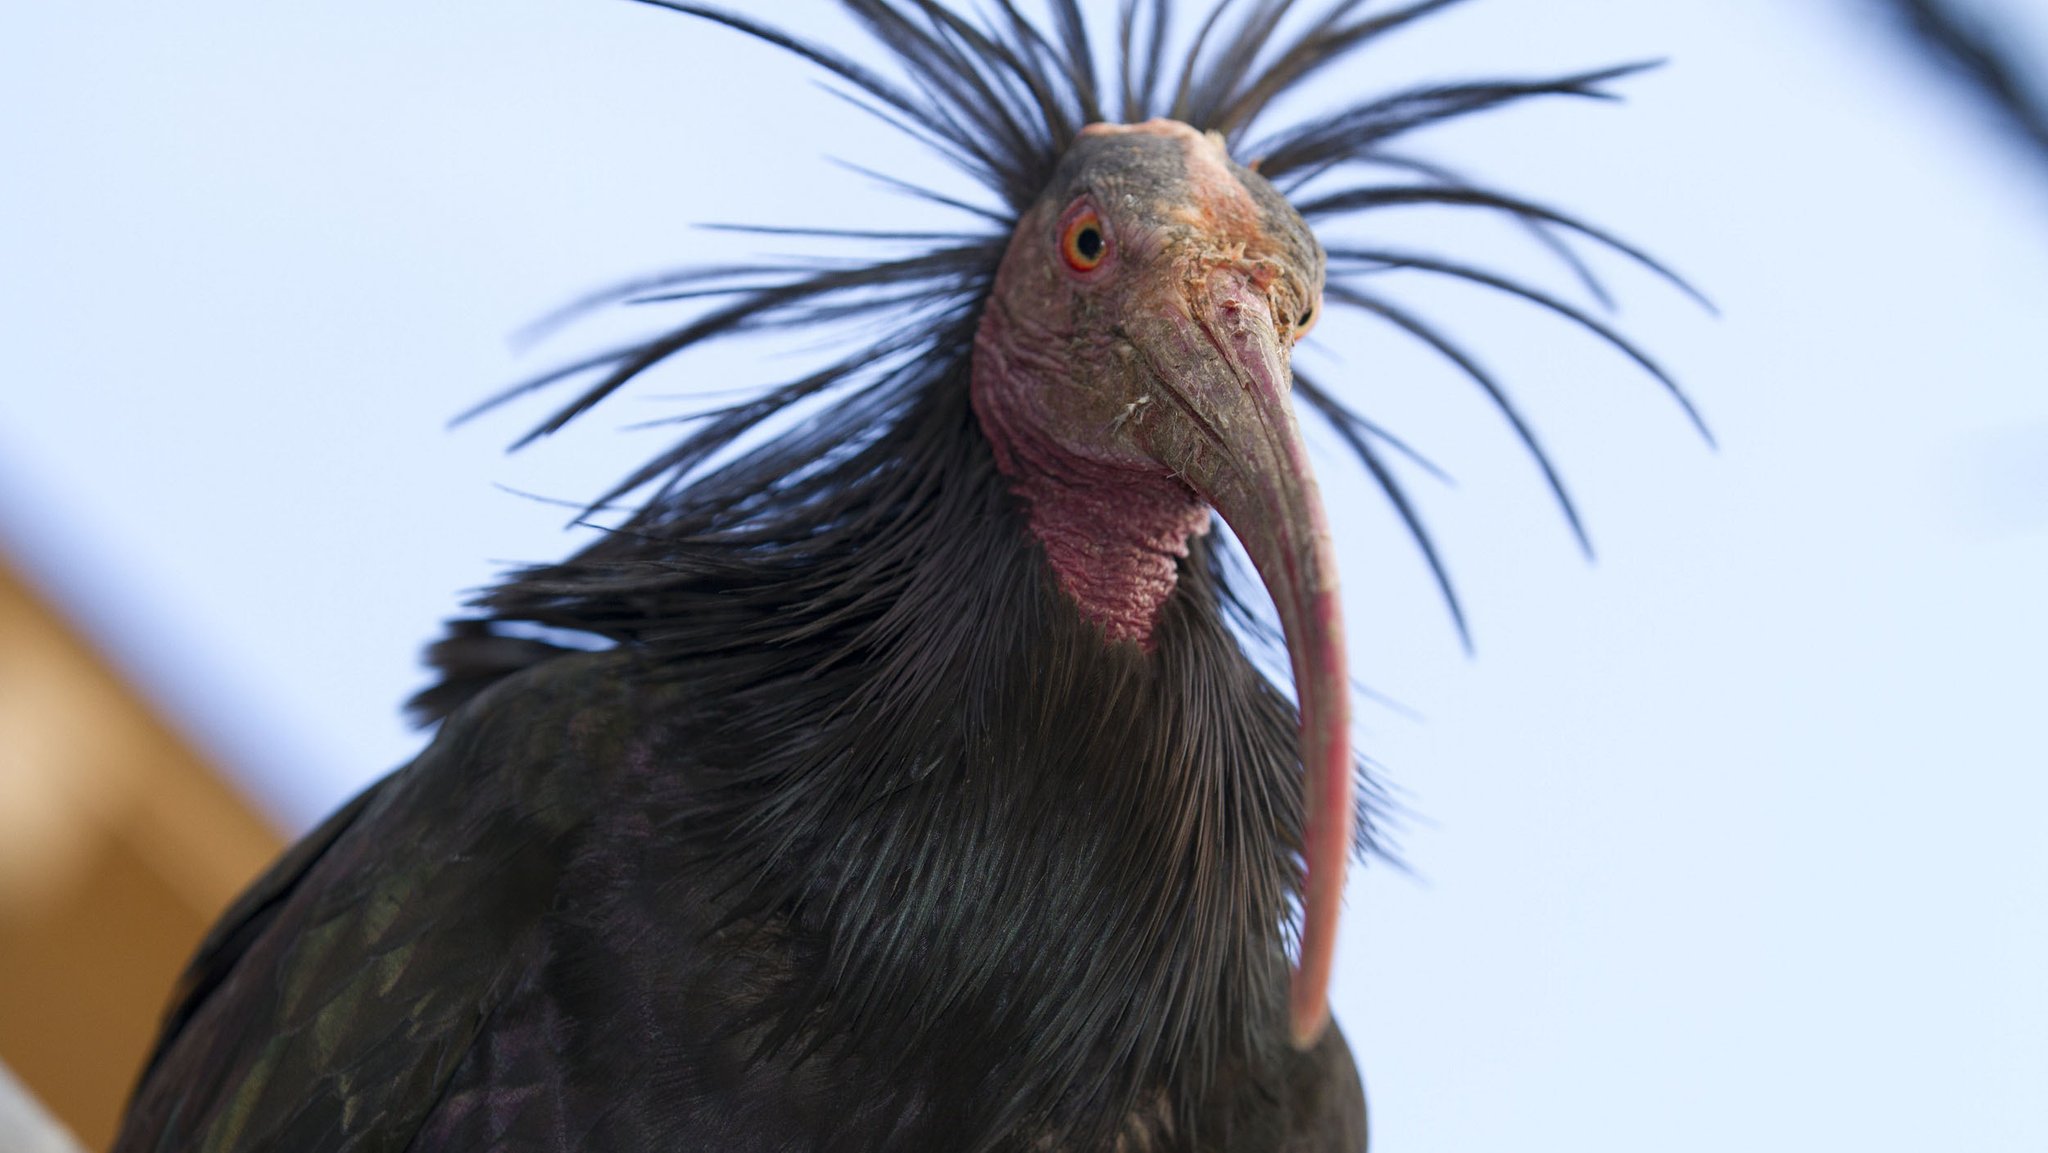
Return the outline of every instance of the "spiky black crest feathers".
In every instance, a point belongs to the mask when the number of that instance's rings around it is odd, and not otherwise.
[[[1129,123],[1164,114],[1224,135],[1232,151],[1286,190],[1310,224],[1400,207],[1435,206],[1503,214],[1528,229],[1605,306],[1607,292],[1570,244],[1572,236],[1611,250],[1696,293],[1646,253],[1566,213],[1473,184],[1452,170],[1392,151],[1388,144],[1423,128],[1536,97],[1612,98],[1606,86],[1647,66],[1627,65],[1548,79],[1432,85],[1391,93],[1259,135],[1252,131],[1270,104],[1325,68],[1458,0],[1426,0],[1372,14],[1360,0],[1342,0],[1284,37],[1294,0],[1216,4],[1179,45],[1168,0],[1121,0],[1110,77],[1104,78],[1086,20],[1076,0],[1051,0],[1051,32],[1037,26],[1010,0],[992,0],[979,15],[962,14],[937,0],[841,0],[841,6],[870,32],[902,74],[896,78],[849,55],[728,9],[676,0],[637,0],[724,25],[808,59],[844,86],[840,93],[928,146],[995,196],[1001,208],[976,206],[882,175],[890,185],[979,216],[989,230],[915,234],[739,225],[766,234],[933,244],[926,251],[864,263],[795,262],[694,268],[619,286],[572,304],[565,315],[620,301],[706,302],[711,307],[681,327],[559,368],[491,398],[464,418],[548,386],[585,378],[585,389],[517,443],[550,435],[649,369],[704,343],[735,335],[859,319],[893,335],[813,374],[710,415],[681,442],[631,474],[596,503],[602,505],[662,480],[654,502],[711,509],[742,500],[744,487],[817,466],[799,441],[765,447],[774,466],[705,476],[702,468],[726,447],[793,406],[870,387],[906,362],[929,379],[965,345],[962,325],[987,293],[1015,220],[1039,193],[1082,125],[1111,117]],[[1409,270],[1450,277],[1527,300],[1595,333],[1640,365],[1675,396],[1704,435],[1705,425],[1669,374],[1595,315],[1513,277],[1423,254],[1349,249],[1333,253],[1329,303],[1361,310],[1439,353],[1482,389],[1528,450],[1582,547],[1592,546],[1561,476],[1500,382],[1456,339],[1365,282],[1376,273]],[[1462,638],[1468,627],[1449,573],[1416,507],[1382,454],[1417,455],[1331,390],[1309,385],[1300,392],[1385,492],[1423,554]],[[1377,168],[1421,178],[1419,182],[1329,184],[1332,173]]]

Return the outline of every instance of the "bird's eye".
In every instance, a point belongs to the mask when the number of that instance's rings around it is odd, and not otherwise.
[[[1090,272],[1101,266],[1109,252],[1109,239],[1099,213],[1085,202],[1069,209],[1064,220],[1061,235],[1061,247],[1064,260],[1071,269],[1077,272]]]
[[[1297,342],[1306,337],[1315,326],[1320,314],[1320,299],[1309,303],[1304,309],[1297,320],[1294,328],[1293,339]]]

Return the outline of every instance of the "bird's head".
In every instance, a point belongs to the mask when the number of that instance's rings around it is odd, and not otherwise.
[[[1188,446],[1162,457],[1157,434],[1199,430],[1160,414],[1175,408],[1227,419],[1252,385],[1285,398],[1290,347],[1315,320],[1323,279],[1323,254],[1304,221],[1264,179],[1230,159],[1220,138],[1167,119],[1131,126],[1096,124],[1083,130],[1045,193],[1022,218],[1001,266],[977,342],[976,409],[999,448],[1014,434],[1034,432],[1080,462],[1117,469],[1186,473]],[[1004,468],[1015,477],[1022,466],[1006,459]]]
[[[1094,124],[1082,131],[1042,197],[1021,217],[997,276],[974,346],[974,408],[1062,587],[1110,643],[1148,644],[1190,536],[1206,530],[1212,507],[1242,541],[1277,607],[1289,645],[1300,708],[1309,803],[1303,952],[1293,991],[1292,1026],[1297,1043],[1310,1043],[1321,1030],[1351,824],[1348,688],[1336,577],[1328,527],[1290,401],[1290,353],[1321,307],[1323,253],[1299,214],[1261,176],[1229,158],[1222,138],[1167,119],[1133,125]]]

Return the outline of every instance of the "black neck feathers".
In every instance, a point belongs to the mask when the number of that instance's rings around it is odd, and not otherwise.
[[[1143,1109],[1193,1110],[1220,1069],[1253,1065],[1284,1044],[1285,928],[1298,881],[1301,798],[1292,706],[1250,665],[1230,627],[1216,559],[1199,541],[1163,614],[1153,650],[1106,641],[1059,590],[969,413],[962,366],[932,374],[867,450],[838,462],[807,517],[763,506],[747,517],[659,502],[570,562],[524,573],[485,597],[494,622],[442,642],[437,658],[456,669],[510,620],[600,634],[646,653],[649,676],[678,678],[715,707],[689,719],[692,780],[664,830],[702,867],[725,879],[733,917],[783,924],[799,958],[792,985],[768,1002],[771,1052],[852,1045],[863,1063],[887,1067],[886,1084],[925,1087],[919,1097],[960,1115],[927,1118],[964,1137],[1026,1129],[1109,1143],[1119,1119]]]

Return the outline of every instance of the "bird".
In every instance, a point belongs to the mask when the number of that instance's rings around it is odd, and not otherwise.
[[[410,704],[435,735],[417,759],[371,786],[293,846],[221,917],[180,979],[114,1150],[864,1150],[1356,1153],[1368,1144],[1362,1080],[1326,1004],[1347,862],[1378,844],[1379,791],[1351,749],[1351,682],[1332,541],[1297,405],[1352,453],[1408,525],[1462,634],[1463,610],[1395,463],[1428,461],[1292,362],[1325,307],[1350,307],[1423,344],[1484,392],[1522,440],[1583,541],[1570,496],[1502,385],[1462,344],[1378,285],[1391,272],[1448,278],[1533,303],[1605,339],[1696,412],[1668,373],[1588,306],[1460,258],[1338,238],[1337,223],[1416,205],[1508,219],[1605,301],[1580,247],[1605,247],[1692,291],[1646,253],[1584,220],[1407,154],[1395,142],[1444,122],[1537,98],[1606,99],[1638,63],[1559,76],[1420,85],[1266,128],[1275,101],[1457,1],[1213,4],[1182,28],[1168,0],[1122,0],[1105,32],[1072,0],[1030,16],[1009,0],[839,0],[869,41],[858,52],[803,38],[748,12],[680,0],[639,1],[801,57],[849,100],[931,149],[979,188],[978,200],[862,169],[960,227],[917,232],[756,225],[777,239],[859,244],[865,253],[691,268],[626,284],[574,307],[633,301],[687,309],[683,322],[503,390],[479,410],[581,384],[522,444],[557,432],[644,374],[717,340],[857,332],[851,353],[708,413],[591,507],[624,512],[572,557],[510,571],[428,648],[438,680]]]

